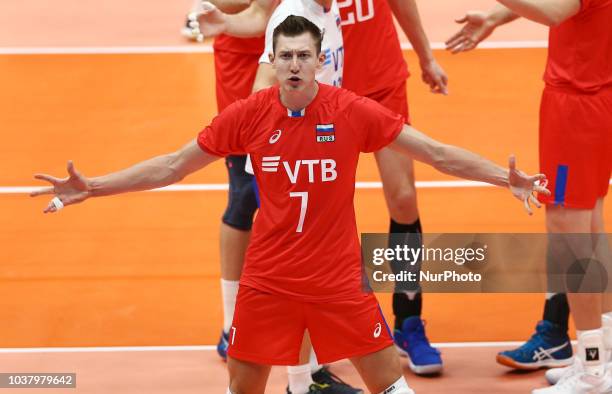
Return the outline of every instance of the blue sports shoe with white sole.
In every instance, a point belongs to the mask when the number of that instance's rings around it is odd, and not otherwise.
[[[423,322],[419,316],[414,316],[405,319],[402,323],[402,329],[394,331],[394,340],[396,347],[402,356],[407,356],[410,368],[415,374],[422,375],[436,374],[441,372],[443,366],[440,351],[431,346],[426,336]]]
[[[533,370],[545,367],[563,367],[572,364],[573,360],[572,346],[566,330],[558,325],[546,320],[541,320],[536,327],[536,331],[528,341],[518,348],[498,353],[496,360],[501,364],[512,368],[524,370]]]

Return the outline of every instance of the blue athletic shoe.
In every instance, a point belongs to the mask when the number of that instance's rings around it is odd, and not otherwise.
[[[395,330],[394,335],[394,340],[396,347],[401,355],[408,358],[410,369],[415,373],[421,375],[440,373],[443,365],[440,353],[440,351],[430,345],[429,341],[426,336],[423,322],[419,316],[414,316],[408,318],[403,321],[401,330]]]
[[[227,350],[229,345],[228,342],[228,338],[229,340],[228,334],[223,331],[222,330],[221,336],[217,345],[217,352],[219,355],[223,360],[223,361],[227,361]]]
[[[558,325],[546,320],[541,320],[536,327],[536,333],[525,343],[517,349],[505,351],[498,353],[496,360],[501,364],[515,369],[530,370],[538,369],[544,367],[561,367],[570,365],[573,361],[572,352],[572,346],[566,330],[563,329]]]

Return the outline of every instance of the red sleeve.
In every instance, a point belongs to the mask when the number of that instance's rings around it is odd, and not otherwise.
[[[589,8],[592,2],[592,0],[580,0],[581,4],[580,11],[584,11],[585,9]]]
[[[361,152],[373,152],[379,150],[394,141],[401,131],[405,121],[404,117],[389,110],[373,100],[355,95],[354,98],[347,108],[347,115],[349,122],[357,137],[359,142],[359,148]]]
[[[248,114],[253,106],[253,100],[239,100],[230,105],[212,120],[211,124],[204,128],[198,135],[197,142],[201,149],[209,153],[219,156],[246,154],[247,137],[248,129],[246,119],[248,119]]]

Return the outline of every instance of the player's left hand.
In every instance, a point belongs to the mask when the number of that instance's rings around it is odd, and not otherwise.
[[[534,204],[538,208],[542,207],[540,203],[537,199],[537,194],[551,195],[550,191],[546,187],[547,182],[545,174],[538,174],[531,176],[529,176],[516,168],[516,159],[514,155],[509,156],[509,179],[509,188],[513,195],[524,203],[525,208],[529,215],[533,214],[530,203]]]
[[[436,93],[446,95],[448,94],[447,83],[448,85],[448,78],[445,72],[437,62],[433,59],[423,63],[421,63],[422,76],[422,80],[429,86],[432,93]]]

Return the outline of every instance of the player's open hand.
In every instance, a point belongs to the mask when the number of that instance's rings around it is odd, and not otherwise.
[[[423,82],[429,85],[432,93],[437,93],[446,95],[448,94],[448,90],[447,86],[448,82],[448,78],[445,72],[441,67],[434,59],[425,63],[421,63],[422,77]]]
[[[463,17],[455,21],[456,23],[465,24],[462,29],[446,41],[446,49],[451,51],[453,53],[465,52],[473,49],[483,40],[491,34],[495,28],[494,24],[487,18],[487,13],[480,11],[470,11]]]
[[[63,208],[63,206],[81,202],[88,198],[90,189],[88,179],[81,175],[74,167],[72,161],[68,161],[67,168],[69,176],[65,178],[58,178],[44,174],[35,174],[35,178],[49,182],[53,186],[41,188],[32,192],[30,196],[34,197],[40,195],[53,194],[54,198],[49,203],[45,209],[44,213],[56,212]]]
[[[546,187],[547,182],[545,174],[537,174],[533,176],[529,176],[516,168],[516,160],[513,155],[509,157],[509,188],[513,195],[524,203],[525,208],[530,216],[533,212],[531,208],[532,203],[540,209],[541,205],[537,198],[537,194],[550,195],[550,191]]]
[[[192,36],[199,42],[203,41],[207,37],[214,37],[226,31],[226,25],[225,14],[218,9],[214,4],[206,1],[200,1],[197,6],[188,16]]]

